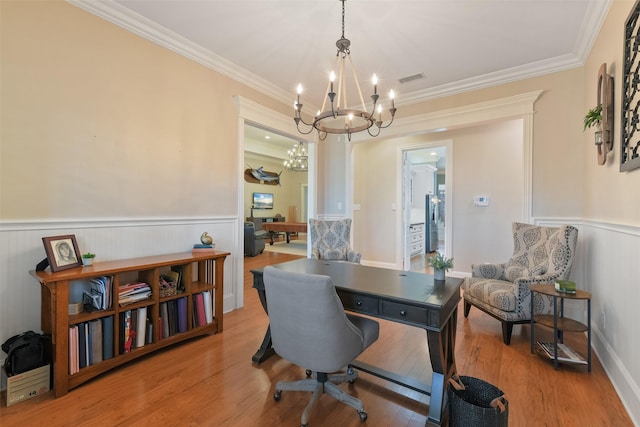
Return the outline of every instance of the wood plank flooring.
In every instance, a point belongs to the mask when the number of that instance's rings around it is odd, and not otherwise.
[[[199,426],[298,426],[301,414],[308,401],[308,393],[285,392],[278,403],[272,398],[275,381],[303,378],[305,371],[275,356],[258,366],[251,363],[251,357],[259,346],[268,323],[252,285],[250,269],[298,258],[294,255],[266,252],[254,258],[245,258],[245,307],[225,315],[224,333],[195,339],[158,352],[105,374],[57,399],[49,393],[13,406],[0,408],[0,426],[56,426],[79,425],[102,426],[132,425]],[[593,371],[589,374],[584,367],[563,366],[556,372],[552,364],[529,352],[529,326],[516,326],[510,347],[502,344],[500,322],[472,308],[469,319],[464,319],[460,306],[457,338],[456,359],[459,374],[483,378],[505,391],[510,407],[509,422],[510,426],[633,426],[630,419],[598,360],[594,358]],[[354,385],[344,385],[362,400],[370,418],[362,424],[354,410],[324,395],[311,414],[310,427],[335,426],[357,427],[425,426],[428,397],[362,373]],[[380,320],[381,332],[379,340],[362,355],[366,362],[429,382],[431,374],[425,333],[421,330]],[[424,269],[424,262],[417,259],[412,269]]]

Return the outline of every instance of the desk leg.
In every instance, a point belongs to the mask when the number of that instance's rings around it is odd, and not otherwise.
[[[446,396],[449,378],[456,373],[455,354],[455,343],[457,323],[457,307],[449,319],[440,332],[427,331],[429,350],[433,370],[432,379],[429,412],[426,425],[446,425],[448,422],[448,406]]]
[[[260,347],[257,352],[253,355],[252,360],[253,363],[258,364],[262,363],[262,362],[270,357],[276,353],[272,346],[272,342],[270,330],[270,327],[268,327]]]

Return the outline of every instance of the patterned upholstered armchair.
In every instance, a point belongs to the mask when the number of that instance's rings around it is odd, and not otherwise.
[[[513,223],[514,250],[511,259],[503,264],[472,264],[472,277],[466,278],[462,286],[464,293],[464,314],[467,318],[472,305],[502,322],[503,341],[506,345],[510,344],[513,325],[530,322],[531,300],[530,285],[540,283],[552,283],[556,280],[568,279],[576,249],[578,231],[574,226],[548,227],[518,223]],[[551,297],[536,293],[534,303],[534,314],[544,314],[553,313],[553,302]]]
[[[361,254],[350,249],[350,237],[351,219],[344,219],[327,221],[323,220],[309,219],[311,244],[312,244],[312,257],[316,259],[337,260],[342,260],[360,264]]]

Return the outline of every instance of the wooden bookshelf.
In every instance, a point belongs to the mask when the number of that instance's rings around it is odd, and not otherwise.
[[[211,252],[181,253],[95,263],[91,266],[79,267],[54,273],[47,271],[30,271],[31,275],[37,279],[41,285],[41,326],[43,333],[52,335],[53,388],[57,397],[63,396],[70,390],[111,369],[167,346],[201,335],[219,333],[223,331],[223,292],[224,260],[231,253],[213,250]],[[160,304],[187,296],[187,330],[162,339],[159,329],[154,327],[151,342],[120,355],[120,344],[121,312],[147,306],[147,315],[154,323],[160,318]],[[70,374],[69,329],[76,324],[113,315],[113,338],[114,354],[112,358],[82,368],[74,374]],[[113,277],[112,295],[113,307],[89,313],[85,312],[75,315],[68,315],[70,288],[101,276]],[[118,302],[118,288],[132,279],[149,283],[152,295],[145,300],[122,306]],[[194,320],[194,295],[206,291],[213,295],[212,322],[199,327]],[[175,295],[160,298],[160,276],[173,267],[182,269],[181,284],[183,289]]]

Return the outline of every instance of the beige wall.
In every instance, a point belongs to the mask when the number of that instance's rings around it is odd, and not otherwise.
[[[597,164],[593,130],[586,130],[582,136],[582,156],[585,164],[583,177],[585,196],[583,208],[583,217],[594,220],[604,220],[627,225],[640,225],[640,198],[637,190],[640,186],[640,169],[619,173],[621,137],[621,122],[623,35],[624,23],[634,3],[633,1],[614,1],[604,27],[596,41],[585,65],[585,80],[582,89],[586,95],[582,107],[583,115],[597,103],[597,81],[598,71],[602,63],[606,63],[609,74],[613,75],[615,91],[614,102],[614,151],[608,155],[606,164],[601,166]]]
[[[282,112],[289,110],[264,96],[183,57],[62,1],[2,1],[1,27],[2,47],[2,109],[0,161],[0,219],[9,220],[84,218],[228,215],[237,212],[237,110],[232,100],[232,95],[242,95]]]

